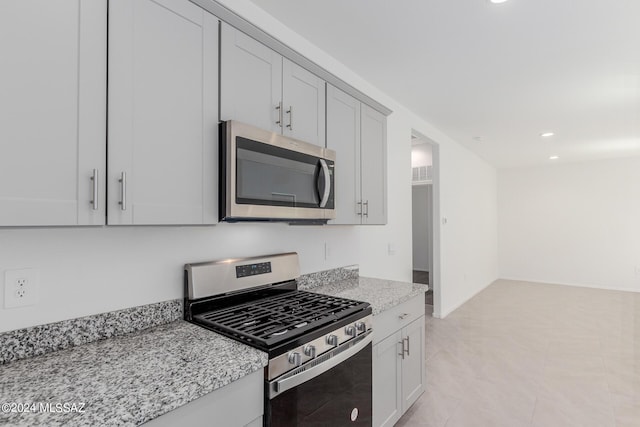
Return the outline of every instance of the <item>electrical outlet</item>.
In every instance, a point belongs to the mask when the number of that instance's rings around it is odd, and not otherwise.
[[[28,306],[37,304],[38,300],[38,296],[39,274],[37,269],[18,269],[14,270],[5,270],[4,308],[10,308]]]

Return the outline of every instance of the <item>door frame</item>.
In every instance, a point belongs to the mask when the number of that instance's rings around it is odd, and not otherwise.
[[[432,250],[431,257],[432,261],[431,270],[429,274],[430,287],[433,291],[433,317],[441,318],[441,241],[440,243],[441,229],[440,194],[440,148],[437,142],[418,131],[412,128],[411,135],[430,145],[432,150],[432,189],[433,193],[432,216]],[[412,272],[413,270],[413,258],[412,260]]]

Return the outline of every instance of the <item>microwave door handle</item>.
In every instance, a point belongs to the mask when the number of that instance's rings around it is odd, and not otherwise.
[[[320,203],[319,207],[324,208],[328,201],[330,193],[331,181],[331,177],[329,173],[329,169],[327,164],[324,159],[319,159],[320,164],[323,172],[322,174],[324,181],[324,191]],[[320,177],[317,178],[320,179]]]

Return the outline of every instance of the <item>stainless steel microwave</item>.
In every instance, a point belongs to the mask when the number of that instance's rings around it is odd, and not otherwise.
[[[336,156],[334,151],[235,121],[221,122],[220,155],[220,220],[229,221],[307,221],[323,223],[335,217],[335,191],[334,172]]]

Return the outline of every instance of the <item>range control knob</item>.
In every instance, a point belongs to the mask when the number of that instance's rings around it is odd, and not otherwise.
[[[326,343],[329,345],[333,346],[337,346],[338,344],[338,337],[335,335],[331,334],[326,337]]]
[[[360,333],[366,332],[366,324],[363,322],[359,322],[361,321],[357,322],[356,321],[355,326],[356,330]]]
[[[305,346],[304,345],[303,350],[304,354],[309,357],[314,358],[316,357],[316,347],[313,345],[309,344]]]
[[[296,352],[292,352],[288,354],[288,359],[289,363],[294,365],[295,366],[300,366],[301,364],[301,357],[300,353]]]
[[[355,337],[357,333],[355,327],[351,325],[345,327],[345,334],[348,336]]]

